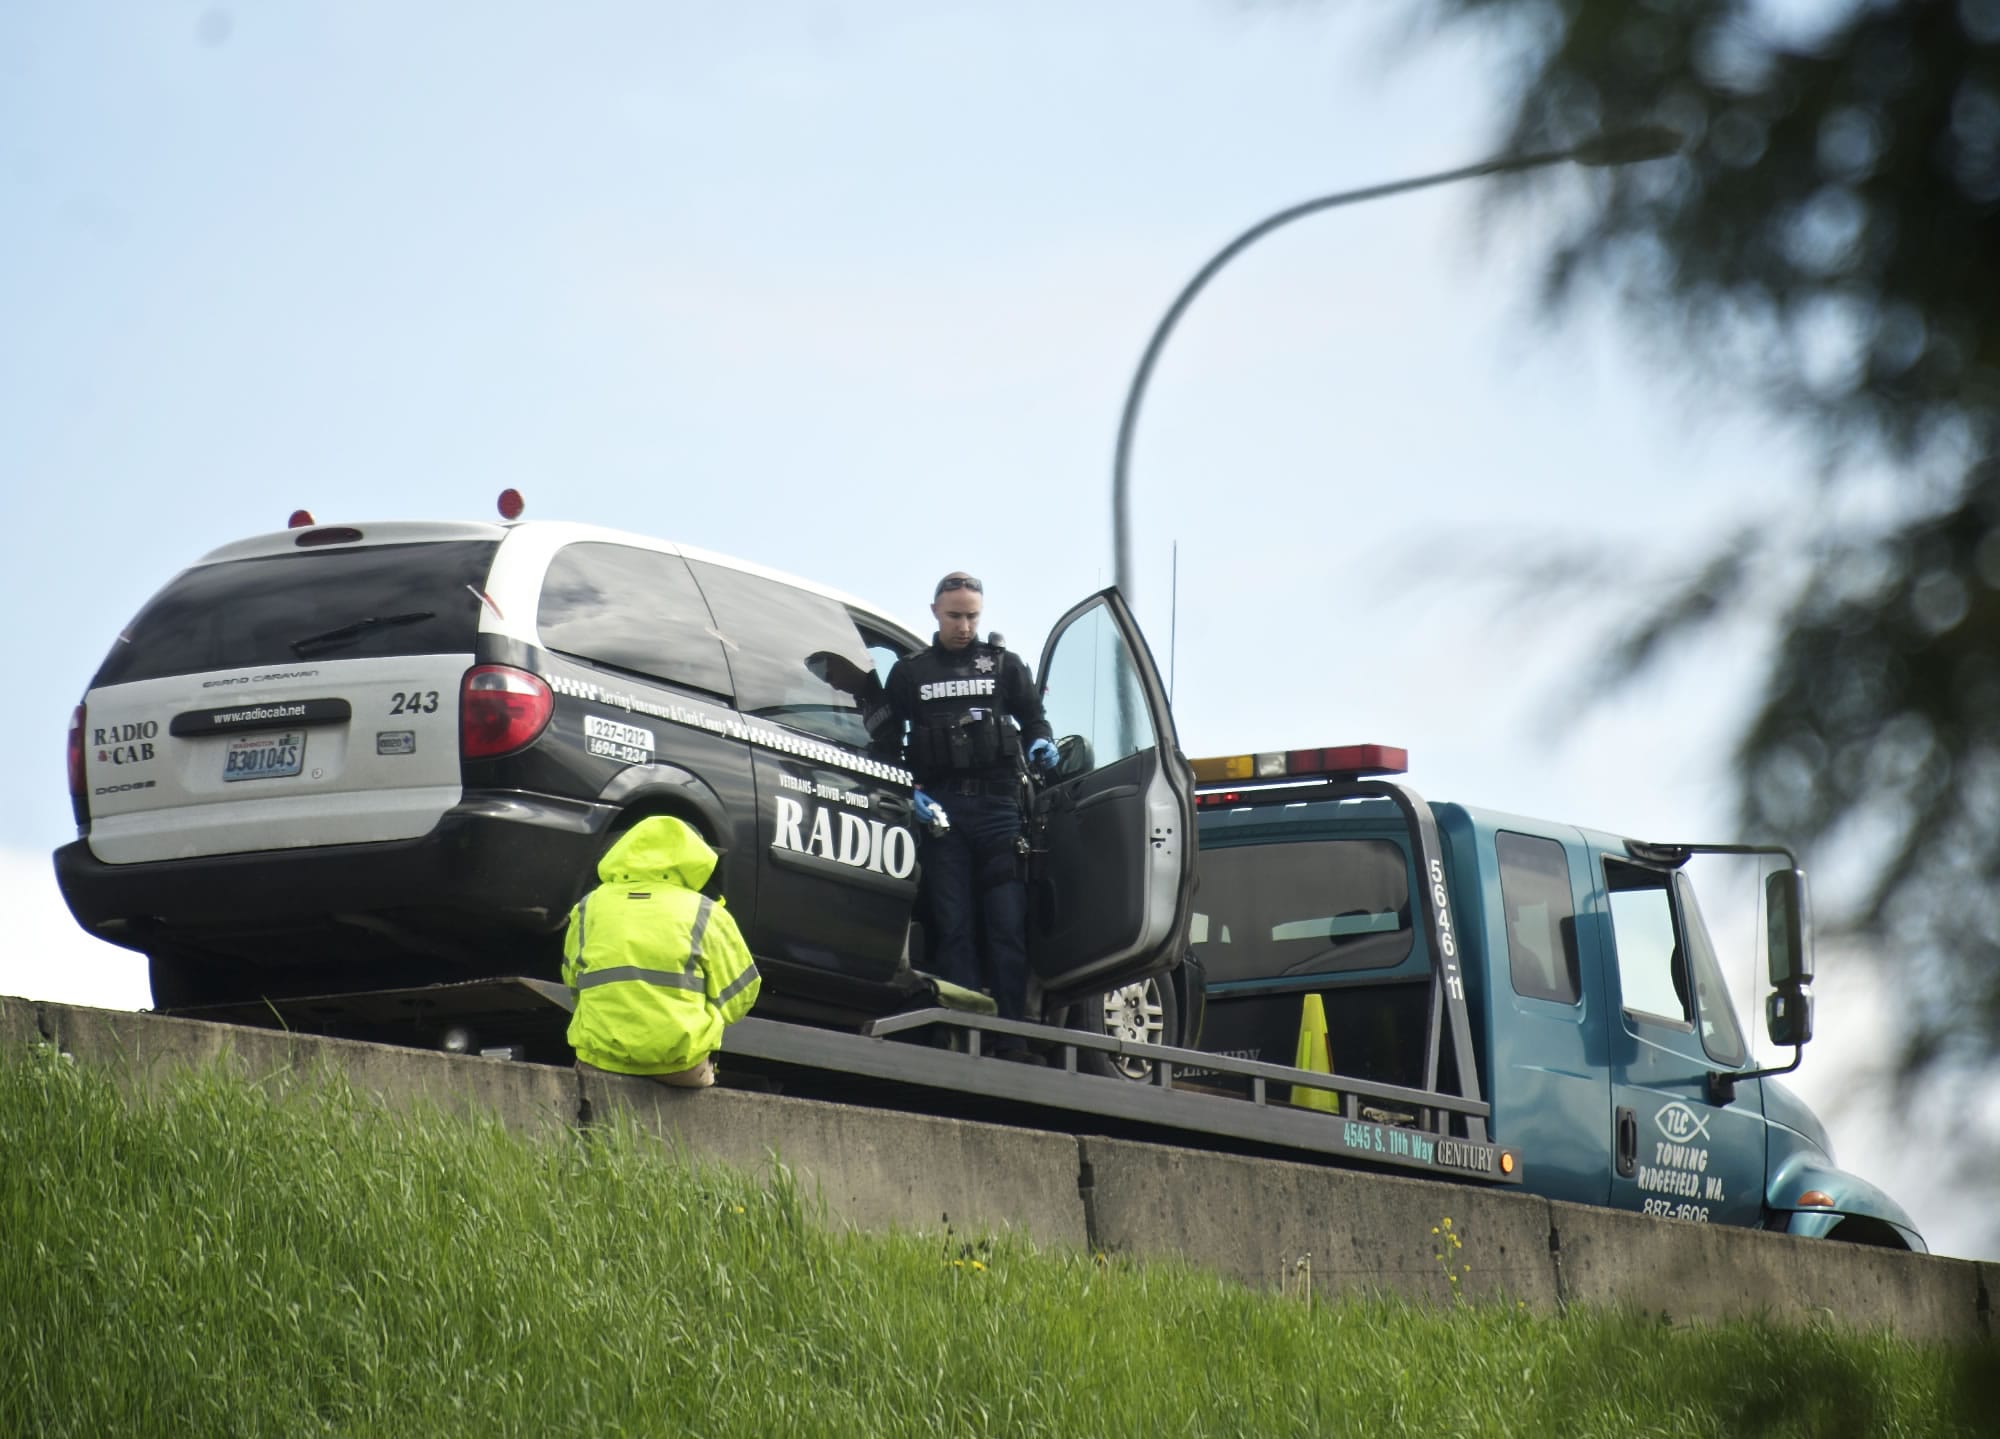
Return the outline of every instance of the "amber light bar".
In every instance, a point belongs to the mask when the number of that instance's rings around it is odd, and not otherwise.
[[[1191,764],[1197,784],[1222,784],[1347,778],[1407,772],[1407,751],[1400,747],[1375,744],[1362,744],[1192,759]]]

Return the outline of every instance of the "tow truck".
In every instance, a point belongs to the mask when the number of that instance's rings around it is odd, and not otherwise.
[[[1327,1068],[1367,1081],[1446,1091],[1481,1105],[1487,1132],[1522,1154],[1522,1187],[1545,1197],[1627,1209],[1655,1217],[1722,1223],[1920,1251],[1926,1246],[1906,1212],[1882,1190],[1835,1165],[1825,1126],[1779,1079],[1797,1068],[1813,1029],[1813,964],[1806,876],[1782,844],[1650,842],[1453,803],[1426,803],[1401,781],[1408,754],[1390,745],[1362,745],[1248,754],[1196,761],[1200,885],[1190,934],[1209,981],[1202,1047],[1243,1059],[1296,1053],[1323,1012]],[[1792,1050],[1789,1064],[1756,1067],[1688,868],[1701,855],[1754,866],[1768,981],[1764,1020],[1773,1046]],[[1356,1086],[1338,1085],[1341,1114],[1375,1121],[1395,1143],[1417,1107],[1383,1107]]]

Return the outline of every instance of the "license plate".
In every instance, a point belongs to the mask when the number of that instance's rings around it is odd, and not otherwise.
[[[300,775],[303,766],[304,732],[285,732],[232,737],[225,758],[222,779],[229,782]]]

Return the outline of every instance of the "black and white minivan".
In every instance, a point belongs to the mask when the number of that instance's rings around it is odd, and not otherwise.
[[[751,564],[636,535],[559,521],[304,525],[219,548],[171,580],[115,641],[73,718],[68,768],[80,838],[56,851],[58,882],[77,921],[96,936],[148,954],[155,1005],[175,1009],[277,995],[348,992],[515,973],[554,976],[564,918],[614,835],[646,814],[679,814],[723,852],[719,881],[766,976],[764,1011],[837,1019],[892,1010],[921,989],[917,838],[908,773],[871,757],[853,675],[877,675],[925,641],[872,606]],[[1192,785],[1154,664],[1126,606],[1105,590],[1066,613],[1043,651],[1038,676],[1064,762],[1039,797],[1048,851],[1031,878],[1031,959],[1045,1014],[1159,1042],[1178,1042],[1194,848]]]

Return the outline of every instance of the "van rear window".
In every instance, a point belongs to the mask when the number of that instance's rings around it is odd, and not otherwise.
[[[1190,939],[1199,948],[1209,982],[1222,983],[1389,967],[1407,957],[1412,945],[1407,856],[1398,845],[1383,839],[1347,839],[1206,848],[1198,855],[1199,882]]]
[[[315,658],[342,659],[473,651],[479,624],[482,588],[498,541],[462,540],[305,551],[198,566],[183,572],[154,597],[116,640],[93,680],[93,688],[167,676],[266,665],[288,665]]]

